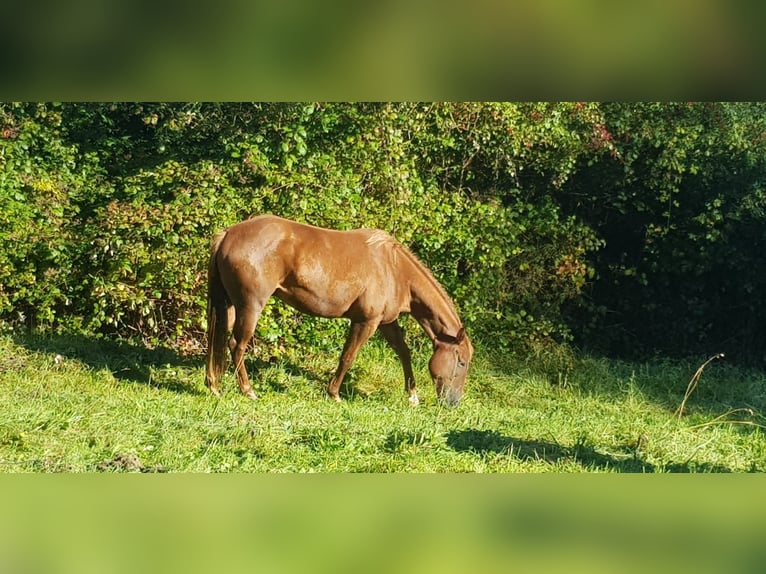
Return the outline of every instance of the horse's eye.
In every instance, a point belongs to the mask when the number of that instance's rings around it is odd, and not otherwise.
[[[464,361],[458,360],[458,367],[463,368],[467,367],[466,366],[466,363]]]

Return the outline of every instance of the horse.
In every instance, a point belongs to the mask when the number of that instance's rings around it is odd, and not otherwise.
[[[324,318],[344,318],[350,320],[350,327],[337,368],[326,390],[332,399],[340,402],[339,387],[362,345],[378,330],[399,358],[404,372],[405,392],[411,405],[417,406],[419,402],[411,361],[411,353],[397,318],[403,313],[410,313],[433,343],[433,352],[429,362],[429,370],[440,402],[456,407],[460,402],[473,352],[473,347],[450,298],[431,273],[412,252],[384,231],[376,229],[332,230],[292,221],[272,215],[260,215],[236,224],[215,235],[211,243],[208,272],[208,337],[206,385],[214,395],[220,396],[219,382],[226,368],[226,349],[228,345],[241,393],[252,399],[257,398],[251,386],[244,364],[244,356],[262,311],[269,299],[273,296],[303,313]]]

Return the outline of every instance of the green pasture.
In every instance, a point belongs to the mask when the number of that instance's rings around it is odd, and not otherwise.
[[[0,472],[169,472],[176,473],[291,472],[481,473],[600,472],[659,473],[684,472],[749,472],[766,470],[766,440],[763,433],[765,392],[763,373],[730,366],[725,358],[712,361],[696,379],[696,388],[688,386],[704,360],[631,363],[584,357],[560,361],[541,358],[513,359],[494,353],[479,342],[464,401],[455,409],[439,406],[427,374],[428,349],[415,340],[414,359],[422,405],[410,408],[403,390],[401,368],[392,352],[376,339],[363,348],[342,391],[346,399],[339,405],[326,397],[324,387],[338,355],[294,352],[270,363],[252,358],[248,363],[259,399],[253,402],[240,395],[230,370],[223,381],[223,398],[215,399],[204,386],[203,356],[181,357],[174,352],[80,337],[50,336],[0,337]]]

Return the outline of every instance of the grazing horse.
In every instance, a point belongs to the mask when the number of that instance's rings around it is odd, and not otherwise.
[[[260,315],[270,297],[274,296],[301,312],[320,317],[350,319],[351,326],[337,369],[327,389],[329,395],[339,402],[339,389],[361,346],[378,330],[398,356],[403,366],[406,392],[412,405],[418,404],[410,352],[397,319],[401,313],[411,313],[434,344],[429,368],[439,399],[455,407],[461,399],[473,349],[451,300],[430,272],[411,252],[384,231],[369,229],[345,231],[330,230],[291,221],[270,215],[262,215],[239,223],[216,235],[212,242],[208,276],[208,341],[206,383],[214,395],[219,396],[219,381],[225,370],[227,341],[242,394],[256,399],[244,365],[244,356]]]

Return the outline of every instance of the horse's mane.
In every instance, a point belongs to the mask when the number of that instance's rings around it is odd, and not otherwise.
[[[373,230],[370,236],[367,238],[366,243],[370,245],[390,245],[393,251],[394,261],[396,263],[397,252],[401,252],[413,265],[417,269],[423,274],[427,281],[442,297],[446,302],[449,309],[453,314],[458,324],[462,323],[451,298],[439,281],[437,281],[433,274],[427,266],[409,249],[386,232],[381,230]]]
[[[391,235],[386,232],[382,230],[376,229],[371,229],[369,237],[364,241],[369,245],[374,246],[389,243],[398,243]]]

